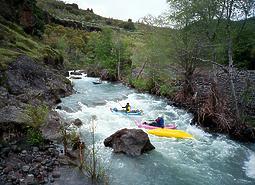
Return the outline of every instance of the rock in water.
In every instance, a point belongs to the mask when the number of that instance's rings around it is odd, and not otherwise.
[[[147,134],[143,130],[139,129],[125,129],[127,128],[120,130],[104,140],[104,145],[107,147],[111,147],[115,153],[123,153],[132,156],[138,156],[144,153],[152,150],[156,148],[151,144],[151,143]]]
[[[73,123],[74,125],[78,127],[82,126],[82,121],[78,118],[74,120]]]
[[[74,72],[69,73],[72,75],[82,75],[82,73],[78,71],[74,71]]]

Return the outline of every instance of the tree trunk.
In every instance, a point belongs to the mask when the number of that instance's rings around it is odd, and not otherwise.
[[[239,123],[240,119],[240,114],[238,106],[238,102],[235,89],[234,78],[233,54],[232,42],[230,26],[231,22],[231,17],[233,12],[233,8],[234,2],[233,0],[229,0],[228,2],[227,0],[227,26],[226,24],[227,37],[228,55],[228,59],[229,65],[228,69],[229,75],[230,84],[231,92],[232,97],[234,102],[233,103],[237,120],[237,123]]]
[[[240,120],[240,114],[238,106],[238,102],[235,90],[234,79],[233,61],[232,44],[232,43],[230,36],[228,39],[228,52],[229,68],[229,76],[231,91],[232,97],[234,102],[234,106],[237,119]]]
[[[146,62],[144,62],[142,67],[137,76],[136,79],[138,79],[142,73],[147,63],[147,59]]]

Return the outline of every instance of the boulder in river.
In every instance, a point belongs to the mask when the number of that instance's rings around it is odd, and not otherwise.
[[[79,127],[82,126],[82,121],[78,118],[76,119],[72,122],[75,126]]]
[[[82,75],[82,72],[78,71],[73,71],[75,72],[70,72],[71,75]]]
[[[115,153],[123,153],[132,156],[138,156],[144,153],[152,150],[156,148],[151,144],[151,143],[147,134],[143,130],[139,129],[129,129],[125,128],[125,129],[120,130],[104,140],[104,145],[107,147],[111,147]]]

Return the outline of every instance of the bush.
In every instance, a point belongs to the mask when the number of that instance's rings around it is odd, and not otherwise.
[[[91,118],[91,133],[92,145],[91,147],[86,149],[85,152],[85,157],[81,163],[80,169],[82,170],[83,169],[85,170],[85,174],[92,180],[92,184],[98,184],[102,183],[105,184],[109,184],[109,181],[108,176],[107,176],[105,167],[102,165],[100,160],[98,156],[97,155],[97,151],[95,137],[95,129],[96,127],[95,122],[97,118],[94,114]]]
[[[135,26],[133,22],[132,21],[132,20],[127,21],[129,22],[123,22],[120,24],[120,28],[121,27],[125,29],[130,31],[134,31],[135,30]]]
[[[37,145],[37,146],[43,143],[44,139],[43,140],[42,132],[38,129],[32,128],[28,128],[26,135],[28,143],[32,145]]]
[[[42,133],[40,130],[40,128],[45,122],[49,111],[47,106],[46,105],[42,105],[38,106],[28,105],[25,110],[23,117],[23,119],[27,124],[27,130],[26,135],[28,143],[32,145],[39,145],[44,141]]]
[[[171,96],[176,92],[176,88],[173,86],[163,84],[163,85],[160,86],[160,95],[167,97]]]
[[[45,122],[49,111],[47,106],[46,105],[42,105],[38,106],[28,105],[25,110],[25,115],[23,115],[23,120],[27,123],[28,127],[31,127],[35,129],[39,129]]]
[[[140,79],[134,79],[136,80],[132,80],[131,84],[137,89],[141,91],[150,91],[152,87],[151,88],[151,84],[150,80]]]

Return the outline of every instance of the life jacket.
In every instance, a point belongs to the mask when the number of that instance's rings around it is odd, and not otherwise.
[[[162,117],[158,117],[156,120],[156,121],[158,125],[158,127],[164,128],[164,119]]]
[[[130,106],[126,106],[126,111],[129,112],[131,111],[131,106],[129,105]]]

